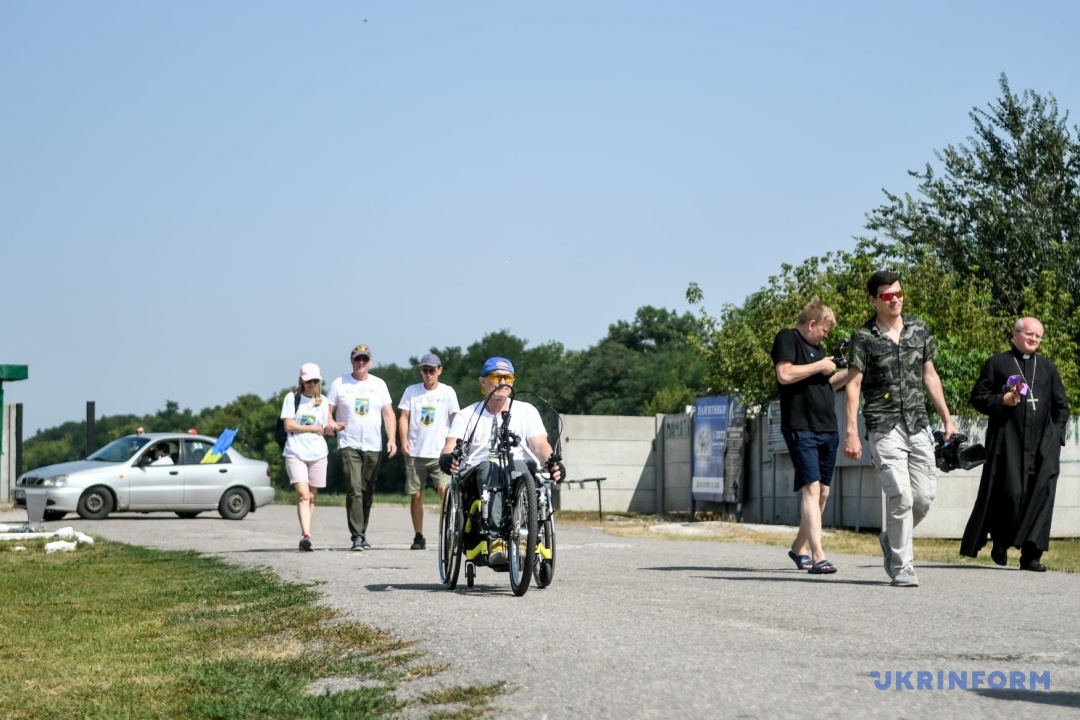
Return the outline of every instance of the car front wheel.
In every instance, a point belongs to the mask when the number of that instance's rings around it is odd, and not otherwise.
[[[226,519],[235,520],[241,520],[249,513],[251,505],[250,499],[247,493],[241,489],[234,488],[227,491],[222,497],[219,504],[219,514]]]
[[[97,486],[89,489],[83,493],[77,505],[77,512],[82,519],[104,520],[113,509],[114,505],[113,498],[109,490],[103,487]]]
[[[43,519],[46,521],[57,521],[63,519],[67,514],[67,512],[61,511],[49,510],[44,511]]]

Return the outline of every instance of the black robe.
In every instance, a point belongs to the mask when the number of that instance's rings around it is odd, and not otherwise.
[[[988,534],[998,543],[1019,548],[1027,541],[1042,551],[1048,548],[1059,467],[1060,450],[1064,442],[1069,410],[1062,380],[1054,363],[1044,357],[1033,355],[1025,359],[1019,351],[1013,348],[987,360],[971,393],[970,403],[975,409],[989,416],[985,445],[987,453],[976,502],[966,527],[960,550],[962,555],[975,557],[987,541]],[[1015,408],[1003,404],[1003,388],[1009,376],[1022,373],[1029,384],[1029,392]],[[1029,398],[1035,398],[1034,410]]]

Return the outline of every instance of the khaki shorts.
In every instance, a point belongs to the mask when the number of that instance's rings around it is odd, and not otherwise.
[[[450,483],[451,477],[439,468],[439,460],[435,458],[405,457],[406,493],[411,494],[422,492],[429,477],[435,489],[444,487]]]

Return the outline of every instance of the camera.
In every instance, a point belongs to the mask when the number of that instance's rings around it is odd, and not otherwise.
[[[982,444],[967,444],[967,435],[955,434],[946,442],[943,431],[937,430],[933,434],[936,441],[935,456],[935,463],[938,469],[946,473],[959,468],[969,470],[984,463],[987,458],[986,450]]]
[[[848,368],[850,364],[845,355],[845,351],[849,344],[849,339],[843,339],[840,344],[835,355],[832,358],[833,362],[838,370]]]

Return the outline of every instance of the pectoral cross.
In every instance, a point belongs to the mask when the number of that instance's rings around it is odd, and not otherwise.
[[[1029,393],[1027,401],[1032,407],[1033,412],[1037,410],[1036,404],[1039,400]]]

